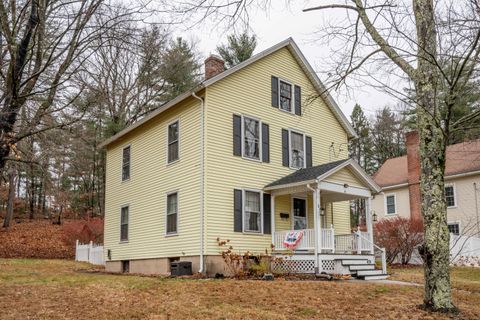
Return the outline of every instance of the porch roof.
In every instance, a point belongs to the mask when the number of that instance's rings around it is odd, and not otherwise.
[[[271,190],[303,185],[317,183],[321,182],[331,176],[335,173],[347,167],[348,167],[361,183],[363,187],[377,193],[381,191],[381,189],[375,182],[360,166],[357,162],[352,159],[343,159],[336,161],[327,163],[313,167],[300,169],[265,186],[264,190]]]

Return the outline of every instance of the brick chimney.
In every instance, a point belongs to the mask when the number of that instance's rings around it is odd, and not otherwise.
[[[408,186],[409,190],[410,212],[411,218],[422,219],[421,210],[421,205],[420,182],[420,168],[419,145],[419,136],[418,131],[412,131],[407,133],[406,134],[407,159],[408,171]]]
[[[220,57],[212,54],[204,61],[205,69],[205,80],[207,80],[223,72],[225,69],[224,65],[225,63]]]

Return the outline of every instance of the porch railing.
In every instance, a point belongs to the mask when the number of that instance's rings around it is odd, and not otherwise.
[[[320,241],[321,245],[321,250],[329,250],[333,251],[335,247],[335,240],[334,229],[332,225],[331,228],[327,229],[322,228],[321,231],[321,237]]]
[[[371,251],[372,247],[369,241],[370,237],[368,232],[358,231],[352,234],[340,235],[335,235],[335,252],[340,253],[360,253],[364,251]]]
[[[296,250],[314,250],[315,236],[314,229],[305,229],[301,230],[294,230],[297,231],[303,231],[304,233],[302,238],[300,242],[296,248]],[[286,230],[282,231],[274,231],[274,242],[275,250],[287,250],[283,244],[286,234],[293,230]]]

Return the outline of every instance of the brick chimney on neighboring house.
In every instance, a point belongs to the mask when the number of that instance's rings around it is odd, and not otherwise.
[[[411,218],[422,218],[421,211],[421,205],[420,182],[420,167],[419,144],[419,135],[417,131],[411,131],[406,134],[407,159],[408,171],[408,184],[409,192],[410,210],[410,214]]]
[[[221,73],[225,70],[225,62],[218,56],[212,54],[204,61],[205,69],[205,80],[207,80]]]

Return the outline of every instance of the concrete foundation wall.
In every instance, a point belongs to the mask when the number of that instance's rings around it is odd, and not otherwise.
[[[154,259],[144,259],[130,260],[129,264],[130,272],[131,273],[153,275],[170,275],[170,258],[156,258]],[[221,256],[214,256],[204,256],[206,270],[204,270],[208,276],[213,276],[217,273],[227,275],[225,264]],[[188,257],[179,257],[179,261],[188,261],[192,262],[192,273],[198,273],[200,266],[200,256],[190,256]],[[122,265],[121,261],[106,261],[106,272],[122,273]]]

